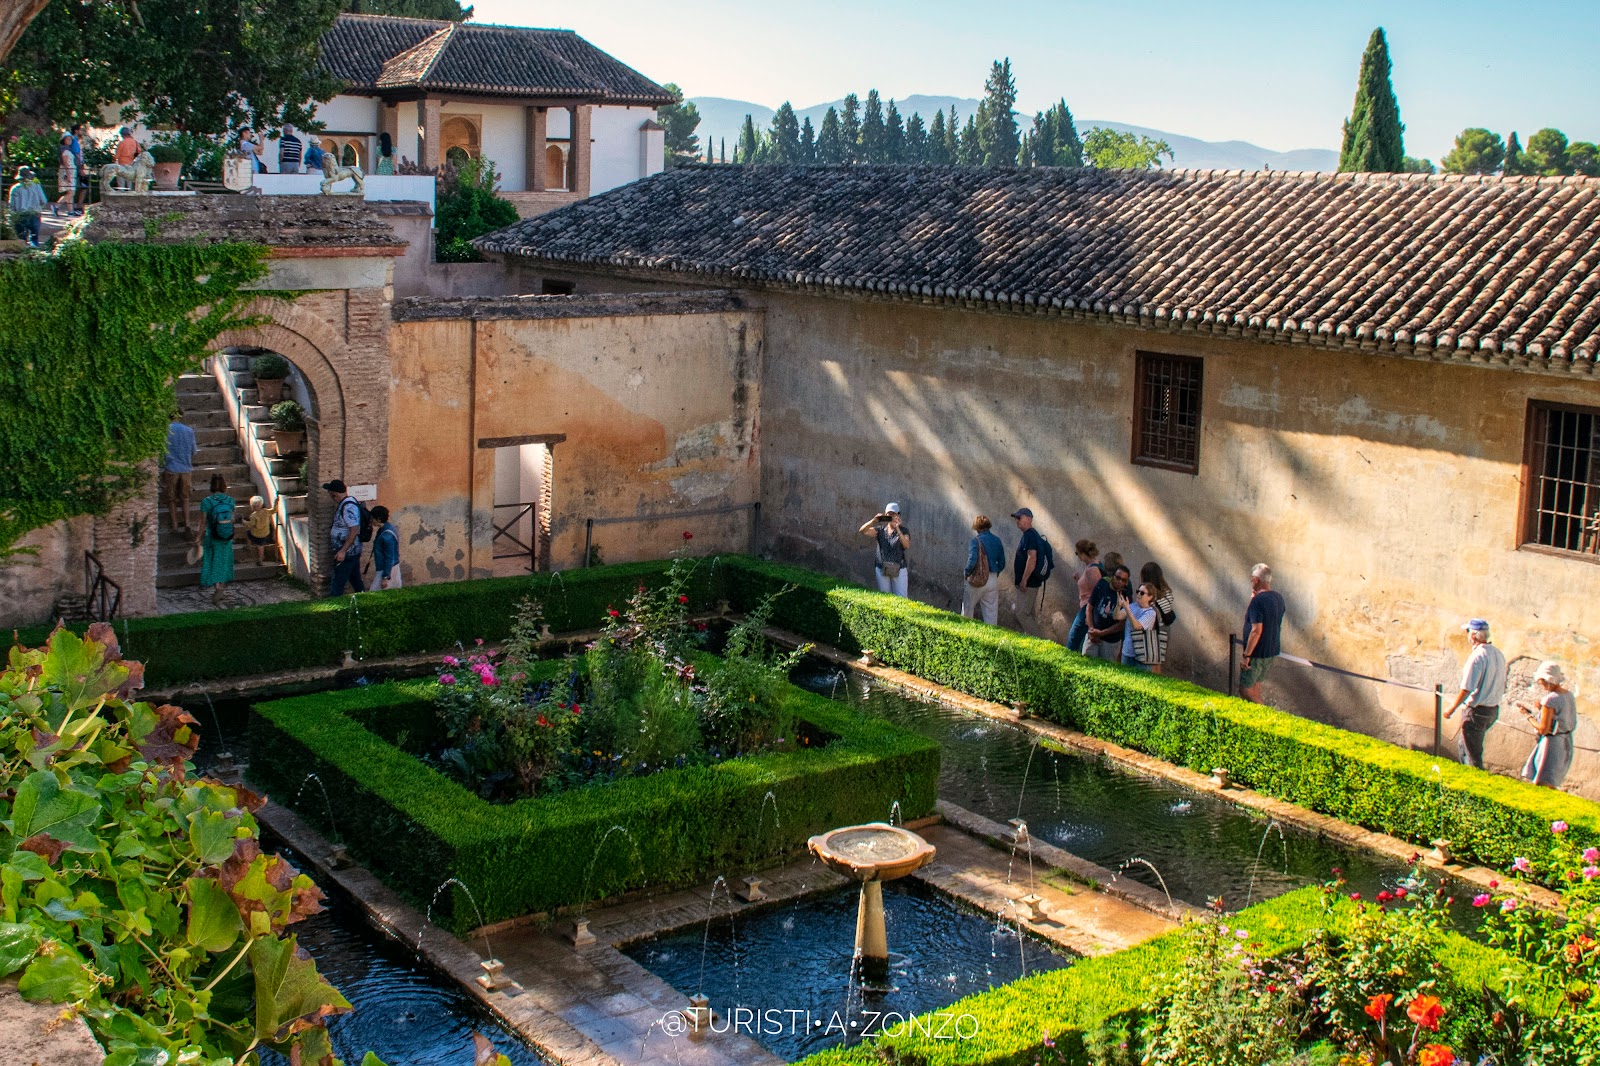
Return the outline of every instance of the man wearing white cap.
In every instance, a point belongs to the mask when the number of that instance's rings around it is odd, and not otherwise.
[[[1471,619],[1462,627],[1468,634],[1472,649],[1464,668],[1459,692],[1454,702],[1444,714],[1445,719],[1451,719],[1457,711],[1465,708],[1458,746],[1461,762],[1480,769],[1484,768],[1483,749],[1485,735],[1498,719],[1507,684],[1507,664],[1503,653],[1492,644],[1489,623],[1483,619]]]
[[[908,597],[908,551],[910,544],[909,531],[901,521],[900,504],[891,501],[882,511],[861,525],[859,533],[876,539],[875,564],[875,577],[879,591]]]

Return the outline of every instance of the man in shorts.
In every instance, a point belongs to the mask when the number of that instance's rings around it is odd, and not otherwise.
[[[1240,695],[1253,702],[1261,703],[1261,687],[1281,651],[1281,629],[1286,607],[1283,597],[1272,589],[1272,570],[1266,563],[1253,566],[1250,577],[1252,596],[1247,610],[1243,634],[1243,652],[1239,685]]]
[[[166,451],[160,463],[161,484],[166,496],[171,528],[175,531],[188,532],[190,528],[189,519],[191,503],[191,483],[193,476],[193,461],[197,446],[195,432],[181,421],[181,415],[175,411],[170,414]]]

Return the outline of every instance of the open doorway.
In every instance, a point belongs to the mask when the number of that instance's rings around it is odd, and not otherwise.
[[[550,569],[550,506],[553,484],[553,447],[564,435],[534,435],[528,437],[481,441],[480,446],[494,449],[493,552],[494,570],[497,577]]]

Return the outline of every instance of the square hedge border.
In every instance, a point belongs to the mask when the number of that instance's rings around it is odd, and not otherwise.
[[[430,728],[434,681],[404,681],[271,701],[252,706],[250,780],[327,832],[328,807],[349,851],[389,884],[423,904],[431,901],[440,883],[453,876],[469,886],[485,923],[582,904],[644,887],[667,889],[718,874],[745,875],[763,862],[796,852],[813,833],[843,825],[884,820],[896,800],[908,820],[930,814],[937,803],[938,743],[792,686],[786,695],[791,713],[834,738],[824,747],[767,753],[620,780],[506,804],[489,803],[378,734]],[[461,933],[477,925],[474,909],[454,885],[434,912],[437,924]],[[316,773],[328,792],[326,806],[319,790],[302,788],[310,773]],[[765,817],[764,798],[770,790],[776,800],[776,817]]]

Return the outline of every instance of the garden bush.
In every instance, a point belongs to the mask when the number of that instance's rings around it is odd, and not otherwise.
[[[801,847],[810,834],[842,825],[884,819],[895,800],[909,819],[932,812],[937,798],[938,744],[796,688],[784,693],[790,714],[833,738],[825,747],[763,753],[707,765],[692,765],[502,804],[485,801],[390,741],[429,727],[437,685],[413,680],[255,704],[251,718],[251,778],[324,829],[340,834],[353,854],[419,903],[429,901],[442,881],[452,876],[467,884],[486,922],[585,903],[632,889],[673,887],[715,874],[737,875]],[[476,925],[475,912],[455,886],[434,910],[435,920],[459,932]],[[330,828],[320,791],[300,788],[313,771],[326,785],[334,824]],[[763,818],[764,796],[771,791],[778,816]]]
[[[1224,695],[1181,680],[1143,673],[1078,655],[1052,642],[1013,633],[922,604],[795,568],[753,560],[722,561],[723,596],[744,607],[781,588],[793,587],[774,607],[773,624],[811,640],[856,652],[868,647],[887,664],[963,692],[1000,703],[1024,701],[1037,716],[1204,773],[1225,766],[1240,784],[1334,817],[1413,841],[1449,837],[1457,854],[1499,868],[1545,844],[1552,821],[1569,822],[1573,840],[1600,844],[1600,807],[1590,801],[1482,771]]]

